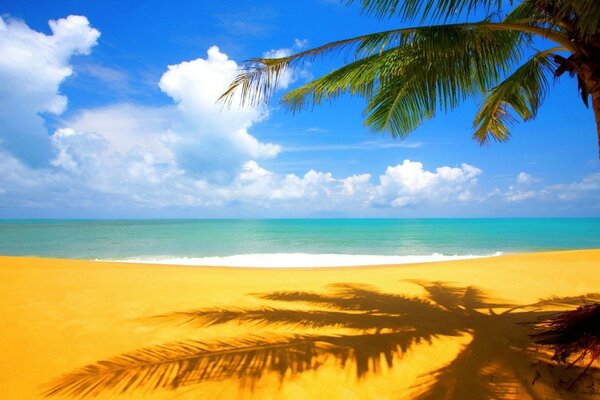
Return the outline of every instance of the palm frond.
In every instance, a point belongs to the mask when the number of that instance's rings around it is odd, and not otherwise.
[[[414,28],[404,28],[375,33],[332,42],[285,57],[277,58],[256,58],[247,60],[241,72],[234,80],[229,87],[220,97],[218,101],[229,106],[236,99],[243,105],[247,104],[254,105],[268,101],[274,90],[281,75],[287,70],[295,67],[300,63],[313,61],[319,57],[346,51],[356,50],[361,43],[370,43],[372,47],[375,42],[380,44],[398,42],[401,34],[410,33]],[[358,58],[358,52],[353,56]]]
[[[235,101],[245,104],[255,105],[270,100],[279,79],[286,70],[293,68],[306,61],[311,61],[318,57],[341,51],[352,52],[355,62],[340,72],[312,84],[303,91],[302,88],[287,99],[296,105],[303,105],[307,103],[299,100],[309,94],[313,94],[313,98],[318,101],[329,95],[346,91],[354,91],[359,94],[368,95],[372,86],[377,83],[377,79],[386,74],[393,76],[404,73],[402,64],[410,65],[413,58],[421,54],[430,63],[439,63],[439,54],[455,58],[480,54],[483,62],[483,56],[491,56],[485,65],[480,62],[479,67],[487,66],[491,70],[505,68],[507,61],[514,61],[506,54],[511,50],[513,55],[519,51],[519,47],[537,28],[523,24],[513,24],[509,26],[484,21],[479,23],[470,23],[403,28],[370,34],[333,42],[286,57],[278,58],[259,58],[248,60],[243,70],[235,79],[218,100],[228,106]],[[366,77],[353,86],[347,82],[351,76],[356,78],[358,71],[366,72]],[[366,81],[369,76],[375,81],[370,84]],[[388,50],[397,49],[398,54]],[[396,63],[391,62],[395,56]]]
[[[346,0],[347,4],[359,2],[363,12],[381,18],[386,18],[397,16],[403,19],[412,19],[446,21],[474,14],[478,12],[487,15],[501,14],[503,6],[515,4],[510,0],[372,0]],[[600,2],[593,0],[526,0],[519,3],[509,15],[513,17],[519,16],[522,18],[542,20],[555,27],[567,25],[583,37],[588,37],[597,33],[600,26]]]
[[[524,20],[533,21],[538,21],[543,20],[547,17],[546,14],[535,5],[534,1],[522,1],[504,17],[503,22],[519,22]]]
[[[317,105],[324,101],[333,100],[343,94],[359,95],[365,97],[370,97],[374,88],[382,74],[392,75],[394,69],[398,70],[403,62],[403,53],[407,52],[402,48],[393,48],[380,53],[363,58],[337,69],[332,72],[312,81],[305,85],[287,93],[282,98],[282,103],[294,112],[304,109],[308,104]]]
[[[506,141],[511,136],[508,126],[516,122],[516,117],[511,113],[511,109],[524,121],[534,118],[550,87],[549,78],[553,73],[555,66],[552,57],[552,53],[560,49],[556,48],[536,54],[484,97],[481,107],[474,120],[475,131],[473,135],[474,139],[483,145],[491,137],[500,142]]]
[[[600,3],[595,0],[527,0],[528,5],[538,13],[542,14],[552,25],[561,26],[567,30],[571,36],[583,39],[599,34],[600,22]]]
[[[560,9],[558,17],[567,18],[571,18],[575,27],[580,34],[580,36],[587,37],[599,34],[600,26],[600,2],[593,0],[571,0],[565,2]]]
[[[565,312],[541,319],[537,322],[536,327],[544,331],[532,335],[536,343],[550,347],[554,352],[553,359],[562,364],[569,362],[571,366],[587,359],[588,363],[583,371],[568,387],[571,387],[586,373],[593,363],[600,360],[600,303],[581,306],[574,310]]]
[[[410,44],[411,55],[403,66],[400,77],[385,77],[372,98],[368,99],[365,124],[375,132],[386,132],[394,136],[404,137],[427,119],[433,118],[438,110],[447,111],[454,109],[467,98],[486,91],[498,82],[502,76],[512,69],[521,57],[521,45],[528,40],[528,36],[519,32],[505,31],[493,31],[486,28],[469,29],[461,28],[437,28],[420,32],[420,37]]]
[[[371,54],[321,77],[283,96],[282,102],[292,110],[297,111],[311,104],[315,105],[327,100],[332,100],[344,93],[357,94],[368,98],[385,82],[404,80],[413,75],[421,80],[424,68],[433,68],[440,59],[452,55],[451,61],[464,63],[456,65],[455,71],[442,71],[447,74],[439,80],[443,83],[457,74],[457,70],[464,71],[464,64],[475,66],[465,71],[475,69],[476,77],[469,76],[459,86],[463,87],[470,84],[473,79],[481,88],[485,88],[496,82],[503,73],[511,67],[518,57],[518,43],[526,40],[528,36],[511,32],[496,32],[492,34],[487,28],[474,29],[469,26],[435,26],[422,28],[409,33],[400,35],[396,38],[398,46],[384,51],[386,37],[373,37],[360,43],[356,52]],[[447,100],[453,92],[453,88],[445,84],[438,87],[444,90],[442,98]],[[451,98],[452,107],[459,103],[458,98]],[[485,63],[485,59],[494,61]]]
[[[509,0],[401,0],[346,0],[347,4],[351,4],[359,1],[363,12],[381,18],[386,18],[397,16],[406,19],[411,19],[420,17],[422,21],[429,18],[436,20],[448,20],[456,17],[481,11],[487,15],[491,12],[495,11],[499,12],[503,4],[509,4],[513,2]]]
[[[568,41],[565,21],[559,20],[550,15],[543,9],[537,6],[534,1],[522,1],[503,18],[502,23],[507,24],[519,24],[528,26],[539,30],[538,36],[545,37],[545,35],[541,32],[546,32],[547,35],[552,35],[556,37],[562,37]]]

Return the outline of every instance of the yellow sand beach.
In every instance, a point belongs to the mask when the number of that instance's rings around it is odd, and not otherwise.
[[[1,324],[0,399],[37,399],[56,389],[55,398],[77,398],[88,393],[101,398],[121,398],[174,399],[389,399],[436,398],[459,399],[500,398],[596,398],[600,382],[593,368],[569,393],[565,385],[577,375],[577,367],[563,373],[549,361],[549,353],[529,344],[529,326],[520,322],[531,322],[549,312],[600,299],[600,249],[511,255],[480,259],[397,266],[306,269],[270,269],[163,266],[12,257],[0,257],[0,318]],[[136,355],[128,360],[120,359],[122,370],[107,378],[102,367],[73,374],[79,368],[126,353]],[[223,379],[209,380],[218,372],[192,373],[177,383],[172,377],[185,374],[195,354],[213,351],[213,358],[194,364],[199,370],[212,363]],[[170,370],[163,359],[149,373],[149,353],[155,357],[180,358]],[[253,377],[238,378],[242,371],[252,371]]]

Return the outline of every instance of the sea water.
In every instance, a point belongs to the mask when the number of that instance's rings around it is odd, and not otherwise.
[[[26,256],[189,265],[246,266],[280,267],[368,265],[434,261],[490,256],[513,253],[573,249],[600,248],[600,219],[314,219],[228,220],[0,220],[0,255]]]

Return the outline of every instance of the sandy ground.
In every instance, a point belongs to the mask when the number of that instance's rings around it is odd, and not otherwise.
[[[569,390],[565,389],[582,370],[576,366],[565,372],[550,362],[548,352],[529,343],[530,325],[521,324],[582,303],[600,301],[600,250],[591,250],[510,255],[490,258],[415,265],[314,269],[268,269],[159,266],[9,257],[0,257],[0,399],[66,398],[229,399],[470,399],[503,398],[508,399],[599,398],[600,378],[594,367]]]

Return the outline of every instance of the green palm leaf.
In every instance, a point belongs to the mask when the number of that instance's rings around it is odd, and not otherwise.
[[[487,142],[491,137],[500,142],[508,140],[510,133],[508,126],[514,123],[516,119],[511,110],[515,113],[524,121],[534,118],[550,87],[549,78],[555,69],[555,65],[552,58],[554,51],[559,49],[551,49],[551,50],[538,53],[520,67],[499,85],[493,89],[485,96],[480,110],[477,114],[474,121],[475,131],[473,135],[474,139],[482,144]]]
[[[356,72],[356,68],[369,68],[370,76],[382,76],[386,72],[397,72],[397,67],[387,63],[388,69],[378,70],[377,66],[384,67],[383,60],[389,61],[392,54],[385,51],[396,47],[400,52],[395,60],[404,60],[403,48],[410,48],[408,57],[419,51],[433,63],[439,63],[437,55],[441,54],[450,57],[471,56],[475,54],[490,55],[491,59],[485,60],[491,69],[501,69],[506,67],[507,61],[513,61],[506,52],[520,53],[519,46],[526,44],[532,32],[547,33],[544,29],[525,23],[508,25],[484,21],[477,23],[471,23],[404,28],[364,35],[334,42],[282,58],[259,58],[248,60],[243,72],[239,74],[226,91],[220,96],[219,101],[229,105],[237,99],[242,105],[246,104],[255,105],[270,100],[279,79],[286,70],[296,67],[306,61],[312,61],[319,57],[342,51],[350,52],[355,60],[360,60],[366,57],[371,59],[369,63],[349,64],[344,73]],[[331,87],[338,81],[340,75],[332,75]],[[330,85],[325,79],[319,83]],[[369,58],[378,55],[382,58]],[[497,53],[492,50],[502,50]],[[495,61],[500,64],[494,66]]]
[[[582,38],[588,39],[597,34],[600,27],[600,2],[593,0],[529,0],[528,2],[546,16],[552,23],[561,25],[572,35]]]
[[[412,19],[420,16],[422,20],[429,17],[439,20],[447,20],[451,18],[455,18],[459,15],[473,13],[477,11],[483,11],[487,14],[491,11],[499,11],[503,4],[513,3],[509,0],[403,0],[359,0],[362,10],[366,13],[382,18],[397,16],[407,19]],[[347,0],[348,5],[359,1]]]
[[[506,0],[386,0],[345,0],[349,4],[359,2],[362,9],[365,13],[381,18],[387,18],[395,16],[405,19],[413,19],[417,18],[423,21],[429,19],[445,21],[458,18],[478,12],[488,15],[501,13],[504,6],[513,5],[516,1]],[[566,20],[568,27],[577,32],[583,37],[588,37],[597,33],[600,23],[600,2],[593,0],[526,0],[517,5],[512,13],[514,17],[518,15],[522,18],[536,18],[545,21],[554,26],[565,26]]]
[[[454,109],[468,97],[483,93],[493,86],[502,76],[512,69],[521,56],[521,47],[514,44],[528,40],[528,36],[520,33],[511,31],[495,32],[485,28],[472,29],[466,28],[455,29],[446,27],[423,32],[424,39],[413,42],[407,50],[411,51],[411,56],[405,58],[405,63],[398,77],[386,76],[373,97],[369,99],[365,112],[367,116],[365,124],[376,132],[386,131],[393,136],[404,137],[422,123],[426,119],[432,118],[438,110],[447,111]]]
[[[340,95],[348,93],[354,95],[360,95],[366,97],[370,97],[380,75],[384,73],[394,74],[393,69],[398,69],[401,62],[403,49],[394,48],[375,55],[369,56],[335,70],[334,71],[299,88],[286,93],[282,98],[283,104],[293,111],[298,111],[304,108],[309,104],[317,105],[324,101],[333,100]]]

